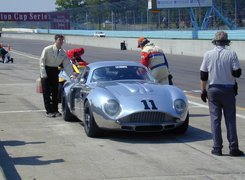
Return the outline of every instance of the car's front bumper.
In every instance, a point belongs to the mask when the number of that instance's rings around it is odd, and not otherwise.
[[[142,112],[140,113],[135,113],[131,115],[115,120],[111,120],[107,119],[97,114],[94,114],[94,117],[97,124],[100,128],[108,129],[112,129],[130,131],[137,131],[135,132],[141,131],[139,132],[145,131],[156,132],[174,129],[183,124],[184,120],[182,118],[182,120],[178,118],[172,117],[163,113],[156,113]]]

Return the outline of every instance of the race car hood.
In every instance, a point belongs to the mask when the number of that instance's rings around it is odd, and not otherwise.
[[[158,95],[163,94],[164,89],[166,89],[165,85],[160,86],[154,83],[152,83],[144,81],[125,81],[119,82],[121,81],[116,81],[114,82],[108,82],[100,83],[98,86],[105,89],[117,97],[120,96],[127,96],[144,95],[149,94],[154,95]]]
[[[182,90],[175,86],[171,85],[161,85],[153,82],[141,81],[111,81],[109,82],[105,82],[95,83],[91,85],[91,90],[88,96],[88,99],[92,105],[93,111],[99,114],[103,111],[104,103],[112,99],[116,100],[120,105],[121,111],[118,115],[114,117],[109,117],[115,119],[124,117],[132,113],[139,112],[152,111],[154,107],[159,112],[163,112],[174,117],[176,117],[184,119],[187,113],[180,117],[180,114],[177,113],[174,107],[174,102],[179,99],[182,99],[188,106],[188,102],[186,97]],[[100,113],[96,112],[100,109]],[[107,115],[105,115],[108,119]]]
[[[160,85],[156,83],[144,81],[113,81],[109,82],[102,82],[95,85],[94,89],[90,95],[92,100],[94,104],[97,104],[95,109],[98,108],[103,107],[102,103],[105,102],[105,99],[117,99],[117,100],[121,106],[122,110],[120,114],[117,118],[123,117],[133,112],[141,112],[146,110],[146,108],[153,108],[150,106],[156,106],[157,110],[162,112],[166,112],[167,114],[171,114],[175,117],[180,116],[176,112],[174,108],[174,104],[173,104],[175,100],[180,99],[184,100],[187,105],[187,99],[183,91],[175,86],[165,85]]]

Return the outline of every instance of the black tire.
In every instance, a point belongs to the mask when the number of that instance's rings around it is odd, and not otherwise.
[[[84,128],[85,132],[88,137],[98,137],[99,133],[99,131],[100,131],[98,126],[95,121],[92,113],[90,107],[88,100],[85,104],[84,109]]]
[[[70,122],[77,121],[77,118],[72,114],[71,113],[66,100],[65,96],[63,96],[62,99],[62,109],[63,119],[66,121]]]
[[[189,124],[189,111],[187,115],[187,116],[183,124],[178,127],[175,129],[173,131],[174,134],[185,134],[188,128]]]

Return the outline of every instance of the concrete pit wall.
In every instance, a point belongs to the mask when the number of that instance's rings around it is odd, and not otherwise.
[[[197,40],[175,39],[149,39],[149,40],[162,48],[166,54],[181,55],[193,56],[202,57],[204,53],[208,50],[212,49],[214,46],[210,40]],[[96,37],[83,36],[71,35],[65,35],[66,43],[79,45],[90,46],[109,48],[120,49],[120,43],[125,41],[128,50],[135,50],[140,51],[137,47],[137,38],[126,38]],[[39,40],[54,41],[54,35],[52,34],[7,34],[3,33],[2,37],[12,38],[25,39]],[[245,60],[245,52],[244,54],[245,41],[232,41],[230,48],[237,52],[239,60]]]

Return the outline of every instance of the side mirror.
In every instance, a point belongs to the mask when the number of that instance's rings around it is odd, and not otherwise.
[[[86,83],[86,79],[85,78],[81,78],[79,82],[79,83],[84,84]]]

